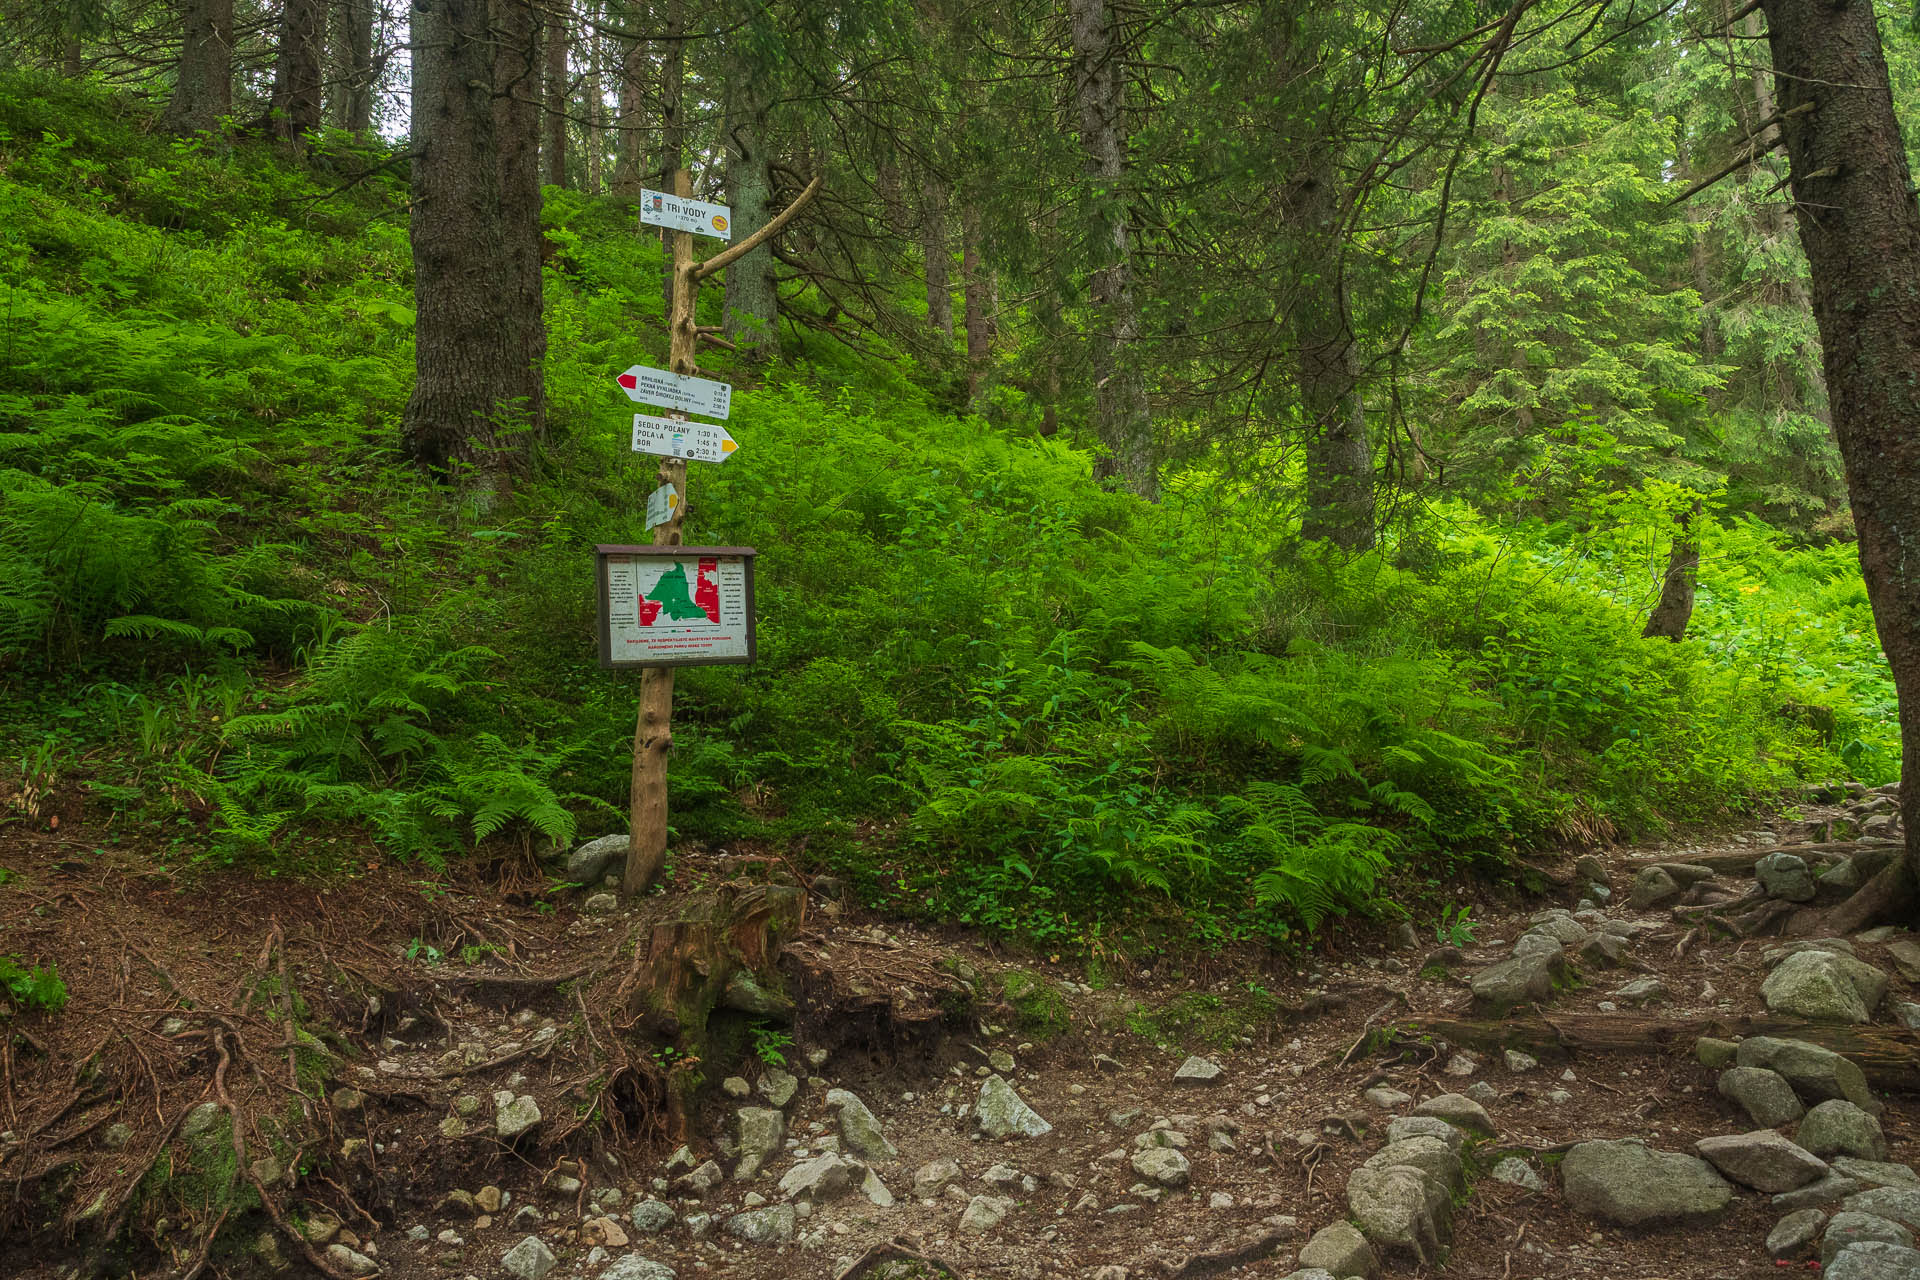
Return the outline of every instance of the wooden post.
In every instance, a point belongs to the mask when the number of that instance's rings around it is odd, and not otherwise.
[[[671,743],[671,717],[674,676],[672,667],[643,668],[631,774],[630,842],[621,885],[623,895],[639,895],[650,889],[660,874],[667,846],[667,758]],[[695,303],[699,281],[724,268],[781,230],[820,189],[821,179],[817,176],[794,202],[753,235],[702,263],[693,261],[693,234],[682,230],[673,232],[673,296],[669,320],[671,372],[682,375],[697,375],[696,349],[701,336],[696,323]],[[682,545],[682,524],[688,507],[685,459],[660,458],[656,485],[673,484],[681,499],[669,520],[653,529],[653,546]],[[682,167],[674,172],[674,194],[686,200],[692,196],[691,172]],[[687,415],[676,410],[668,416],[683,420]]]
[[[672,667],[648,667],[643,670],[631,774],[630,843],[622,881],[623,894],[636,895],[648,891],[659,876],[667,847],[667,756],[672,742],[671,719],[674,672]],[[673,299],[669,322],[671,371],[679,375],[696,373],[695,297],[699,283],[694,274],[693,235],[685,230],[673,232]],[[669,521],[653,528],[652,544],[658,547],[683,543],[682,525],[687,508],[686,463],[683,459],[660,457],[656,485],[672,484],[681,498]],[[691,174],[682,167],[673,174],[675,195],[691,198]],[[686,414],[674,410],[669,416],[683,420]]]

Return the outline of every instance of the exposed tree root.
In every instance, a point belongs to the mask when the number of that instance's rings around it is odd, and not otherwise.
[[[1201,1280],[1269,1256],[1275,1252],[1284,1241],[1279,1232],[1265,1232],[1236,1247],[1216,1252],[1190,1255],[1175,1264],[1161,1264],[1168,1280]]]
[[[955,1280],[964,1280],[964,1276],[957,1268],[933,1255],[921,1252],[922,1247],[917,1240],[906,1236],[898,1236],[890,1241],[870,1247],[845,1268],[834,1274],[834,1280],[856,1280],[880,1266],[890,1263],[916,1264],[934,1270]]]
[[[1803,910],[1797,913],[1787,931],[1799,936],[1841,936],[1881,924],[1910,925],[1914,919],[1917,895],[1913,876],[1904,860],[1895,860],[1869,880],[1844,901],[1827,910]]]

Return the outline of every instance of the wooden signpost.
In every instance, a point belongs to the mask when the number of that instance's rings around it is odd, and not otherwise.
[[[793,203],[757,231],[712,258],[695,262],[693,251],[694,230],[720,238],[731,238],[730,209],[692,201],[690,171],[681,168],[674,174],[674,197],[654,203],[650,194],[642,205],[641,222],[673,227],[673,295],[669,319],[670,369],[679,390],[666,406],[677,410],[689,398],[709,392],[693,383],[701,377],[695,356],[699,339],[719,340],[697,328],[695,306],[699,284],[772,238],[820,191],[821,178],[815,177]],[[673,665],[652,665],[643,670],[632,763],[629,849],[621,889],[628,896],[646,892],[659,877],[667,846],[667,757],[671,742]],[[679,497],[668,519],[652,528],[653,546],[681,546],[688,499],[686,456],[666,454],[659,457],[656,488],[671,485]],[[634,399],[648,398],[646,389],[656,381],[643,375],[659,372],[636,366],[618,378],[621,386]],[[643,436],[636,431],[635,448],[642,448]],[[684,411],[670,414],[671,419],[685,419]],[[729,400],[705,400],[725,406]]]

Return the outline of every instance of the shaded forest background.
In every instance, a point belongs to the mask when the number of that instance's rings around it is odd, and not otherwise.
[[[734,383],[735,458],[692,475],[689,540],[760,547],[760,664],[682,672],[672,779],[676,840],[784,850],[847,877],[866,900],[1076,951],[1288,939],[1333,915],[1450,901],[1462,871],[1525,880],[1529,850],[1704,825],[1838,781],[1899,776],[1894,696],[1858,567],[1759,14],[1722,6],[1141,4],[765,4],[81,0],[8,9],[0,98],[0,718],[19,772],[13,812],[38,821],[65,790],[162,859],[336,876],[369,855],[522,857],[624,824],[635,683],[594,663],[590,546],[639,540],[652,466],[628,452],[620,368],[666,362],[664,246],[634,220],[637,194],[684,165],[745,237],[819,175],[823,196],[701,300],[705,370]],[[1896,104],[1912,104],[1920,56],[1891,6],[1881,20]]]

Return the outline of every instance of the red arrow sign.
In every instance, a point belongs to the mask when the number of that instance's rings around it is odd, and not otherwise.
[[[620,386],[628,390],[634,390],[637,386],[637,377],[632,374],[623,374],[618,376],[617,381]]]

